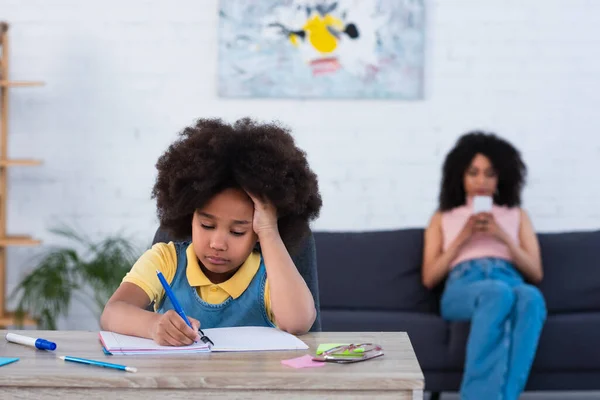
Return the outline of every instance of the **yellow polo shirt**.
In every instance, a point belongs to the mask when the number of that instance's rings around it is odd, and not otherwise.
[[[220,304],[230,297],[237,299],[247,289],[259,268],[261,258],[259,253],[253,252],[231,278],[224,282],[217,284],[212,283],[201,270],[192,243],[186,249],[187,263],[186,275],[190,286],[196,287],[198,295],[206,302],[210,304]],[[158,243],[144,253],[136,262],[121,282],[133,283],[142,289],[154,303],[156,309],[164,295],[164,290],[156,274],[156,270],[160,270],[169,284],[173,281],[177,267],[177,257],[175,244],[171,242],[167,244]],[[267,278],[265,286],[265,307],[270,320],[275,324],[275,320],[271,307],[269,284]]]

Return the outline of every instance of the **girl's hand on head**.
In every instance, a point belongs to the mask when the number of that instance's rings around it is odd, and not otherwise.
[[[253,229],[254,231],[259,237],[265,233],[278,232],[277,219],[277,208],[270,202],[264,201],[249,193],[247,194],[252,200],[254,204]]]
[[[169,310],[157,319],[152,329],[152,338],[157,344],[165,346],[182,346],[189,345],[200,340],[198,330],[200,326],[200,322],[193,318],[188,317],[193,327],[193,329],[189,327],[181,317],[173,310]]]

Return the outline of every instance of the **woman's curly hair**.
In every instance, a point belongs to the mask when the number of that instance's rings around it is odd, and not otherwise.
[[[439,199],[439,211],[446,211],[465,204],[466,198],[464,187],[464,176],[473,159],[478,153],[487,157],[495,170],[498,178],[497,190],[493,199],[495,204],[512,207],[521,205],[521,192],[526,180],[527,169],[518,150],[508,142],[492,133],[473,131],[461,136],[454,147],[448,154],[443,165],[441,188]]]
[[[319,191],[317,177],[309,167],[305,152],[297,148],[289,130],[274,123],[261,124],[245,117],[232,124],[228,124],[219,119],[199,119],[195,125],[185,128],[178,138],[158,160],[156,166],[158,174],[152,193],[157,202],[157,213],[161,226],[178,239],[189,238],[191,234],[191,223],[194,211],[201,208],[215,195],[228,188],[240,188],[273,203],[278,213],[278,228],[283,241],[290,252],[294,251],[309,232],[309,221],[318,217],[322,202]]]

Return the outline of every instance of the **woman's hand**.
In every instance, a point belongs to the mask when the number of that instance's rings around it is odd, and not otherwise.
[[[457,240],[459,247],[465,244],[473,235],[476,231],[476,226],[478,215],[472,215],[466,222],[459,234]]]
[[[474,215],[476,218],[475,222],[474,229],[477,232],[485,233],[491,235],[501,241],[506,243],[508,239],[506,232],[498,225],[492,213],[485,212]]]
[[[260,237],[266,233],[278,232],[277,219],[277,211],[275,206],[270,202],[261,200],[249,193],[247,194],[252,200],[254,204],[253,229],[256,234]]]

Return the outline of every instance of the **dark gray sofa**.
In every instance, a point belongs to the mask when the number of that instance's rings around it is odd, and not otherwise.
[[[426,390],[434,392],[458,391],[465,357],[465,348],[469,327],[468,323],[447,323],[439,317],[439,301],[441,286],[431,291],[422,286],[420,274],[423,243],[423,229],[406,229],[391,231],[367,232],[315,232],[319,280],[322,327],[323,331],[404,331],[408,333],[425,376]],[[539,234],[545,276],[540,288],[546,299],[549,315],[542,334],[537,354],[526,390],[600,390],[600,231],[587,232],[545,233]]]

